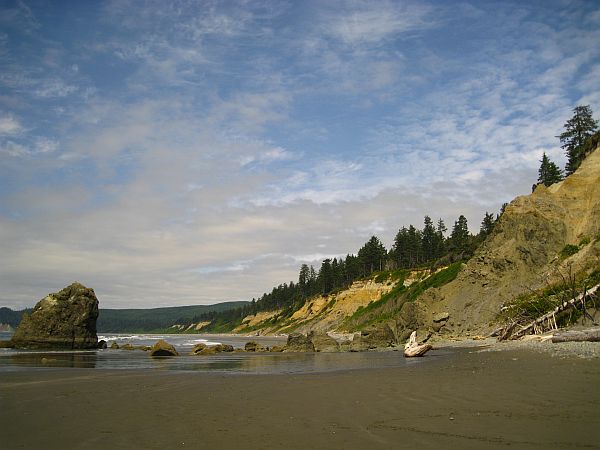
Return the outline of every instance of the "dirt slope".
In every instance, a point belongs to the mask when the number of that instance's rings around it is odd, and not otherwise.
[[[406,305],[401,314],[401,323],[411,323],[424,330],[429,329],[436,323],[432,319],[448,312],[450,316],[439,332],[443,334],[467,335],[487,332],[493,326],[502,305],[507,301],[521,294],[559,280],[562,276],[587,271],[600,265],[600,151],[596,150],[585,160],[577,171],[562,182],[548,187],[538,186],[531,195],[517,197],[506,209],[496,226],[492,234],[480,248],[455,280],[442,288],[429,290],[413,305]],[[568,244],[580,247],[576,254],[566,257],[563,251]]]

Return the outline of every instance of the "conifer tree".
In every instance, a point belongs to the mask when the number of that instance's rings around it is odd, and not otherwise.
[[[424,261],[430,261],[436,257],[436,231],[433,224],[432,219],[428,216],[424,216],[424,226],[423,230],[421,234],[421,244],[423,257]]]
[[[575,107],[573,111],[573,117],[566,122],[564,126],[565,130],[559,137],[562,147],[566,151],[567,159],[567,163],[565,168],[565,172],[567,176],[571,174],[576,170],[587,155],[585,145],[586,141],[593,135],[598,126],[598,122],[592,118],[592,111],[589,105]]]
[[[555,183],[562,181],[563,177],[562,172],[558,166],[548,158],[544,151],[543,155],[538,173],[538,183],[544,184],[545,186],[549,186]]]
[[[494,215],[490,213],[486,212],[482,221],[480,229],[480,237],[484,238],[489,235],[492,231],[493,229],[495,224]]]
[[[468,250],[469,238],[469,233],[467,221],[466,217],[464,215],[460,215],[453,227],[450,238],[452,249],[457,253],[463,253]]]
[[[363,275],[368,275],[375,271],[383,269],[385,260],[387,255],[387,251],[381,242],[376,236],[372,236],[368,242],[358,251],[358,257],[361,262],[364,269]]]

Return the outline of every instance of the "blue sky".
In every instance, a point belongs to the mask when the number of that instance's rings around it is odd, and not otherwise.
[[[280,1],[104,2],[0,1],[0,306],[24,307],[76,280],[95,288],[103,307],[146,307],[211,303],[256,297],[274,285],[296,279],[299,265],[355,251],[374,233],[389,247],[401,225],[422,225],[424,214],[445,219],[449,229],[460,213],[465,215],[476,232],[485,211],[497,212],[503,202],[531,191],[543,151],[562,166],[565,160],[556,138],[575,105],[589,104],[595,112],[600,108],[600,4],[592,1],[487,2],[419,1]]]

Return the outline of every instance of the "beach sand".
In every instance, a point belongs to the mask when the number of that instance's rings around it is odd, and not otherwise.
[[[232,375],[163,371],[107,371],[95,369],[60,369],[0,372],[0,449],[278,449],[499,449],[600,448],[600,358],[559,357],[527,350],[480,352],[473,348],[459,350],[455,355],[425,364],[415,364],[405,368],[381,369],[294,375]]]

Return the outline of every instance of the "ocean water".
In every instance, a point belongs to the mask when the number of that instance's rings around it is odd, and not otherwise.
[[[57,351],[0,349],[0,371],[37,370],[49,370],[63,368],[92,368],[102,370],[158,370],[191,371],[209,373],[236,374],[309,373],[389,367],[403,367],[443,358],[449,354],[451,350],[442,350],[431,353],[427,358],[405,359],[401,352],[392,351],[378,352],[339,353],[225,353],[209,356],[192,356],[188,355],[194,345],[201,343],[212,345],[219,343],[232,345],[236,348],[243,348],[246,342],[253,340],[265,346],[279,345],[285,343],[285,337],[256,337],[205,335],[108,334],[99,333],[98,338],[107,341],[109,347],[113,341],[121,345],[128,343],[135,345],[151,345],[161,338],[175,346],[181,356],[169,358],[151,358],[148,353],[140,350],[115,350]],[[10,333],[0,333],[0,340],[10,339]]]

